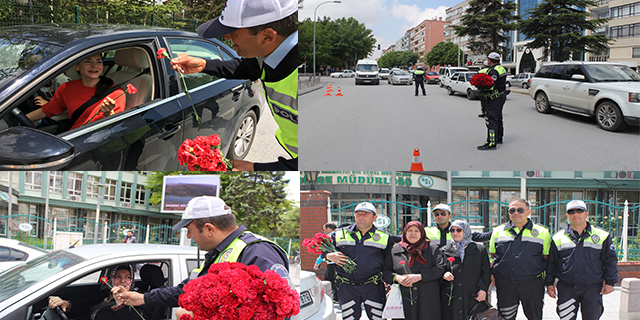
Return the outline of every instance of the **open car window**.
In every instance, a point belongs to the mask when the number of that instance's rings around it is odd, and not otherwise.
[[[216,45],[206,41],[180,38],[166,38],[172,57],[177,57],[184,54],[209,60],[217,59],[220,60],[228,60],[232,58]],[[219,79],[218,77],[204,73],[195,73],[193,74],[185,74],[184,77],[185,82],[188,89],[192,89]]]

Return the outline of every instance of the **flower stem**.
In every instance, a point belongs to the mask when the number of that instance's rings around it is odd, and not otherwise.
[[[198,114],[193,103],[185,81],[184,76],[182,72],[178,70],[178,71],[180,74],[183,84],[184,90],[186,95],[190,101],[192,108],[194,114],[199,125],[198,128],[199,131],[201,124],[201,119]]]

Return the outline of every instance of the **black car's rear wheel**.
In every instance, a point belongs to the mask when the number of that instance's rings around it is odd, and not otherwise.
[[[228,159],[243,159],[248,153],[255,138],[255,134],[257,125],[257,118],[255,112],[252,110],[250,110],[245,114],[243,119],[235,130],[234,141],[233,145],[229,148],[229,152]]]

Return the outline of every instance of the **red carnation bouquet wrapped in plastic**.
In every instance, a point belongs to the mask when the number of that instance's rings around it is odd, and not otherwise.
[[[328,252],[330,253],[335,252],[339,252],[333,244],[330,237],[327,235],[322,233],[318,233],[312,238],[304,239],[302,243],[303,246],[307,247],[308,252],[315,254],[321,254],[324,252]],[[351,273],[355,272],[357,264],[350,258],[348,258],[348,262],[341,266],[347,273]]]
[[[488,74],[484,73],[479,73],[472,76],[470,83],[471,85],[475,86],[479,89],[485,89],[489,88],[494,85],[494,81]]]
[[[193,140],[187,139],[183,142],[178,151],[178,160],[180,165],[187,166],[189,171],[224,171],[232,169],[232,166],[229,160],[225,158],[220,149],[220,140],[219,135],[215,134],[211,136],[198,136]]]
[[[189,281],[183,288],[184,292],[179,298],[179,306],[193,313],[193,318],[188,314],[183,314],[179,320],[202,320],[206,319],[229,320],[243,319],[250,320],[280,320],[298,314],[300,310],[300,297],[296,290],[290,288],[288,281],[270,269],[263,273],[256,265],[247,266],[237,262],[214,263],[210,268],[208,274]]]

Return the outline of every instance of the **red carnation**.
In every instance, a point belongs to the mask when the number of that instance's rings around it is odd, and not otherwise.
[[[164,57],[169,58],[168,53],[167,55],[167,50],[164,48],[160,48],[157,52],[157,58],[159,59],[163,59]]]
[[[126,92],[129,94],[133,94],[137,93],[137,89],[131,84],[129,83],[125,86],[127,87]]]
[[[479,88],[486,88],[490,87],[494,85],[494,81],[488,74],[484,73],[480,73],[473,75],[470,84]]]
[[[446,259],[450,262],[454,262],[455,261],[455,257],[449,257]]]
[[[220,150],[220,140],[219,135],[215,134],[211,136],[197,136],[194,140],[186,139],[178,149],[178,160],[181,165],[187,166],[189,171],[225,171],[232,168],[230,161],[226,159]]]

